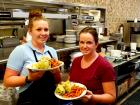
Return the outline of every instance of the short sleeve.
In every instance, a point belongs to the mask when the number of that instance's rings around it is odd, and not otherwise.
[[[16,71],[18,71],[22,70],[22,69],[24,62],[24,53],[23,48],[20,44],[20,46],[18,46],[13,50],[8,59],[7,66],[7,67]]]
[[[108,62],[108,65],[107,63],[105,67],[104,65],[104,67],[101,72],[103,72],[100,74],[102,74],[101,78],[102,82],[113,81],[116,79],[116,74],[114,69]]]

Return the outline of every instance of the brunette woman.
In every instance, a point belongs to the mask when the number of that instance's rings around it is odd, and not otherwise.
[[[80,38],[79,42],[80,50],[83,55],[74,59],[70,72],[70,80],[76,82],[78,82],[84,84],[87,88],[88,89],[87,94],[80,99],[81,100],[73,101],[73,103],[75,105],[109,105],[115,102],[116,97],[115,78],[115,72],[112,66],[106,59],[99,55],[96,51],[96,49],[99,43],[98,42],[98,35],[95,29],[91,27],[87,27],[83,29],[82,29],[80,33],[79,32]]]

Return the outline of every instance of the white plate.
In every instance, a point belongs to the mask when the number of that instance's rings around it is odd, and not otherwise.
[[[52,68],[44,69],[36,69],[32,68],[32,64],[27,65],[26,67],[28,70],[37,71],[47,71],[56,69],[64,65],[64,62],[60,61],[59,60],[60,64],[60,65]]]
[[[68,98],[61,95],[55,92],[56,93],[54,93],[57,98],[64,100],[76,100],[82,97],[86,94],[87,90],[86,86],[80,83],[77,83],[71,82],[72,86],[74,84],[80,86],[80,87],[84,87],[85,89],[81,95],[77,97]]]
[[[140,54],[140,51],[135,52],[138,54]]]

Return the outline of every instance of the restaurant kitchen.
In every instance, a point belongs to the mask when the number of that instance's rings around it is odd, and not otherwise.
[[[118,48],[115,46],[118,44],[116,40],[109,40],[109,38],[105,31],[106,31],[106,8],[102,7],[97,7],[86,5],[74,4],[68,3],[70,4],[62,3],[40,3],[36,2],[38,3],[38,7],[42,6],[44,11],[43,15],[48,19],[50,27],[50,38],[48,43],[54,47],[57,51],[60,59],[67,62],[65,65],[64,69],[68,69],[70,62],[70,56],[69,56],[71,53],[79,51],[79,48],[77,43],[78,41],[78,37],[77,33],[83,28],[87,26],[91,26],[96,28],[101,38],[100,43],[104,49],[105,45],[106,46],[114,44],[114,48]],[[24,35],[26,35],[26,32],[25,21],[28,17],[28,12],[29,6],[27,10],[26,4],[31,4],[30,9],[37,5],[36,3],[29,1],[31,2],[24,2],[22,1],[18,3],[21,4],[25,4],[24,6],[22,5],[16,9],[13,6],[9,7],[5,7],[4,11],[2,8],[1,14],[10,14],[10,16],[5,16],[0,18],[0,35],[1,43],[0,54],[3,56],[0,56],[1,60],[0,65],[1,63],[1,69],[4,69],[4,67],[7,61],[7,59],[10,53],[13,49],[15,47],[19,44],[19,39]],[[116,70],[118,74],[118,89],[121,89],[118,94],[120,96],[130,89],[131,86],[134,81],[135,74],[131,74],[133,70],[134,65],[128,61],[123,61],[125,62],[121,62],[113,63],[114,67]],[[131,61],[136,60],[136,64],[139,58],[138,54],[129,59]],[[129,68],[128,72],[125,72],[124,67],[129,64],[133,65]],[[6,6],[8,6],[8,1],[6,0],[5,5]],[[127,82],[126,84],[126,78],[128,79],[129,83]],[[69,39],[74,39],[70,42]],[[117,34],[118,36],[118,32],[117,30]],[[88,10],[90,9],[91,11]],[[124,41],[126,40],[125,38]],[[2,49],[7,49],[5,50]],[[122,66],[119,65],[124,65]],[[129,81],[132,80],[131,82]]]

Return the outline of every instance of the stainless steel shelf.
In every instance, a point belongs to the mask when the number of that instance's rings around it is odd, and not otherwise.
[[[78,43],[70,44],[63,43],[59,43],[55,41],[53,42],[47,42],[47,45],[53,47],[55,49],[57,49],[55,50],[59,53],[60,52],[68,51],[72,50],[79,49],[79,47]],[[5,63],[7,61],[8,57],[12,51],[15,47],[11,47],[7,48],[0,48],[0,55],[1,53],[0,60],[0,64],[3,63]],[[100,41],[100,44],[105,44],[117,42],[114,40],[109,40],[107,41]]]

